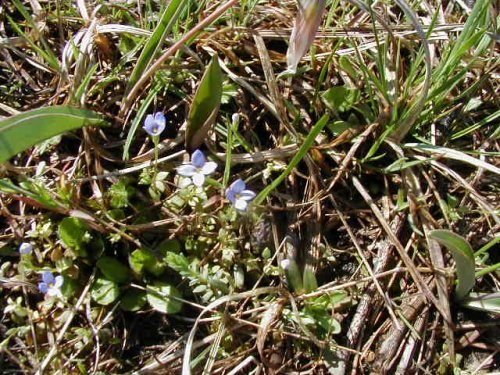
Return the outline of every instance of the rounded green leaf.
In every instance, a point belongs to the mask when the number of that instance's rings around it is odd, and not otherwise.
[[[109,280],[102,278],[97,278],[94,282],[91,292],[91,296],[93,300],[102,305],[108,305],[114,302],[118,297],[120,292],[119,288],[117,284]]]
[[[87,110],[64,106],[52,106],[33,110],[15,115],[0,121],[0,163],[4,162],[13,156],[45,140],[68,131],[80,128],[89,125],[97,126],[107,124],[104,120],[98,113]]]
[[[66,217],[59,223],[58,230],[58,235],[64,246],[74,251],[77,256],[83,257],[87,257],[86,245],[90,237],[87,224],[81,219],[74,217]]]
[[[156,256],[151,252],[145,249],[138,249],[133,251],[129,258],[130,265],[135,272],[139,274],[143,274],[147,272],[155,276],[159,276],[165,271],[166,265],[158,260]]]
[[[144,291],[135,289],[130,289],[122,295],[120,307],[126,311],[138,311],[145,305],[147,301],[146,294]]]
[[[107,279],[117,283],[123,283],[127,282],[130,278],[131,274],[129,269],[124,265],[120,262],[113,258],[106,256],[100,258],[97,262],[97,266]]]
[[[160,282],[148,286],[147,299],[150,305],[156,310],[163,313],[170,314],[176,314],[181,310],[182,306],[182,302],[169,297],[171,296],[180,298],[182,295],[176,288],[171,285]]]

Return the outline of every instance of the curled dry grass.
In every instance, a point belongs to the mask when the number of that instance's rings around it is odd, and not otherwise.
[[[213,373],[305,373],[439,373],[455,366],[471,373],[498,368],[498,324],[490,314],[467,311],[453,302],[453,261],[448,252],[425,236],[432,229],[447,228],[465,237],[476,250],[498,237],[498,141],[494,137],[498,98],[498,54],[492,41],[474,58],[479,40],[454,62],[446,53],[464,30],[470,7],[461,3],[427,2],[409,5],[427,33],[428,59],[435,74],[449,57],[450,61],[442,76],[429,77],[430,100],[422,91],[427,82],[422,39],[399,7],[377,2],[371,14],[347,2],[332,1],[312,53],[302,61],[298,77],[276,77],[286,66],[286,44],[295,13],[295,2],[232,1],[223,4],[213,1],[190,2],[191,14],[184,17],[162,51],[163,63],[127,97],[124,92],[138,52],[119,46],[130,38],[149,37],[152,12],[144,3],[137,7],[120,3],[92,6],[79,1],[74,9],[68,1],[52,5],[31,1],[24,6],[34,15],[30,23],[13,4],[1,5],[0,111],[6,116],[34,108],[59,104],[83,105],[104,114],[114,125],[105,131],[89,129],[68,136],[44,153],[37,147],[2,166],[1,175],[17,181],[35,176],[37,166],[46,162],[45,185],[55,196],[64,186],[72,196],[73,209],[86,217],[97,232],[118,234],[124,252],[165,237],[174,238],[184,232],[196,215],[181,217],[156,204],[150,221],[137,223],[138,209],[119,221],[103,214],[107,189],[125,175],[134,178],[153,161],[152,143],[139,131],[131,140],[129,160],[123,158],[124,140],[150,92],[156,93],[149,106],[166,112],[170,123],[159,149],[159,168],[169,171],[185,156],[183,127],[192,94],[213,52],[219,55],[229,98],[204,146],[215,156],[225,160],[225,125],[233,112],[241,115],[240,146],[232,151],[234,173],[251,179],[255,188],[268,186],[278,175],[264,176],[261,172],[272,163],[281,169],[295,155],[309,131],[325,112],[333,119],[351,124],[346,130],[324,130],[299,166],[258,208],[266,214],[255,227],[242,229],[240,244],[256,241],[258,248],[270,245],[282,257],[290,244],[304,267],[317,274],[319,288],[306,294],[291,294],[276,277],[260,277],[251,287],[220,298],[205,307],[193,299],[185,316],[161,316],[151,310],[133,314],[114,309],[92,310],[88,293],[91,277],[65,320],[49,318],[49,311],[30,317],[32,332],[1,347],[5,372],[33,372],[42,367],[49,371],[75,372],[78,360],[88,371],[156,373],[187,373],[190,361],[197,363],[196,372]],[[17,194],[1,195],[0,244],[18,243],[42,216],[56,221],[71,212],[51,211]],[[350,297],[329,312],[342,328],[340,334],[319,337],[300,320],[300,310],[316,297],[344,290]],[[345,112],[328,105],[321,93],[343,84],[361,95]],[[13,283],[12,273],[2,277],[4,297],[24,295],[29,307],[39,301],[26,286]],[[498,274],[495,270],[478,278],[476,291],[498,292]],[[198,25],[202,30],[189,45],[175,43]],[[87,343],[74,348],[79,328],[91,328]],[[397,160],[422,162],[402,168],[387,169]],[[443,149],[426,149],[416,145],[423,139]],[[499,255],[490,249],[491,259],[479,268],[497,263]],[[463,68],[465,73],[454,82],[445,81]],[[8,319],[2,322],[2,332],[16,324]],[[36,355],[55,342],[45,359]],[[201,261],[214,261],[216,250]],[[295,319],[283,317],[287,308]],[[276,256],[263,266],[278,263]],[[144,191],[138,197],[150,203]],[[218,21],[202,23],[211,16]],[[44,322],[44,331],[34,328]]]

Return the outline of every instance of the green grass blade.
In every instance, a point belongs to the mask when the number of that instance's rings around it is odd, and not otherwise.
[[[0,121],[0,163],[5,161],[28,148],[56,135],[88,125],[104,125],[105,121],[101,116],[93,111],[63,106],[54,106],[33,110],[16,115]]]
[[[153,33],[144,47],[127,84],[126,92],[127,94],[136,83],[144,72],[150,65],[160,47],[184,8],[186,1],[180,0],[172,0],[167,7]]]
[[[465,298],[473,287],[475,283],[475,264],[473,251],[468,242],[462,237],[448,230],[434,230],[429,233],[429,237],[447,248],[451,253],[455,261],[458,280],[458,285],[456,289],[456,299],[461,300]]]
[[[298,164],[306,155],[309,150],[312,146],[316,138],[326,125],[327,125],[329,118],[325,113],[313,127],[302,145],[285,170],[269,185],[259,193],[255,199],[255,204],[261,204],[274,189],[281,184],[281,183],[293,170]]]
[[[43,33],[39,29],[36,23],[27,8],[18,0],[13,0],[13,3],[24,18],[32,29],[39,35],[39,39],[44,48],[44,49],[39,48],[34,42],[31,37],[24,33],[14,21],[8,16],[9,21],[15,30],[26,40],[28,44],[42,56],[53,69],[58,70],[60,67],[59,62],[55,54],[51,50],[49,45],[43,36]]]

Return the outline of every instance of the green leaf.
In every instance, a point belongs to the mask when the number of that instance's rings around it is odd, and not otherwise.
[[[117,260],[107,256],[105,256],[100,258],[97,262],[97,266],[107,279],[114,282],[119,283],[125,283],[130,280],[131,275],[130,271],[127,267]]]
[[[59,223],[58,228],[58,235],[64,246],[74,251],[75,255],[82,257],[87,257],[86,245],[90,239],[90,235],[86,223],[81,219],[74,217],[66,217]]]
[[[322,94],[323,100],[328,107],[335,111],[341,112],[345,112],[352,108],[357,102],[360,96],[360,91],[357,89],[350,88],[346,86],[334,86]]]
[[[129,206],[129,202],[134,193],[134,189],[130,186],[128,184],[126,180],[122,179],[116,183],[111,186],[106,195],[110,198],[110,205],[114,208],[124,208]]]
[[[159,261],[155,255],[151,252],[145,249],[138,249],[133,251],[129,258],[129,261],[132,268],[136,273],[141,274],[148,272],[155,276],[161,275],[164,271],[166,267],[164,263]]]
[[[196,92],[189,112],[186,133],[186,147],[193,150],[203,143],[206,136],[210,128],[215,121],[217,116],[221,101],[223,80],[222,74],[218,60],[218,56],[215,54],[212,59],[203,76]]]
[[[427,163],[430,159],[408,161],[408,158],[404,157],[397,160],[381,171],[385,174],[387,174],[394,173],[402,171],[402,170],[422,164]]]
[[[311,129],[309,133],[301,146],[290,162],[288,164],[285,170],[270,184],[259,193],[253,202],[254,205],[258,205],[262,203],[272,191],[278,187],[283,181],[287,176],[291,174],[293,170],[298,164],[305,156],[314,143],[316,138],[321,132],[328,122],[329,116],[325,114],[321,117]]]
[[[63,106],[55,106],[37,109],[15,115],[0,121],[0,163],[7,161],[10,158],[32,146],[52,137],[62,133],[89,125],[97,126],[106,124],[102,117],[93,111]]]
[[[447,230],[434,230],[429,233],[429,237],[447,248],[451,252],[456,264],[458,283],[456,290],[456,299],[460,300],[464,299],[473,287],[475,283],[475,264],[473,250],[467,241],[459,235]]]
[[[489,293],[472,293],[466,298],[461,301],[461,305],[468,308],[476,310],[499,314],[500,312],[500,292],[488,294]]]
[[[145,45],[137,61],[128,81],[126,93],[129,93],[132,88],[137,82],[144,72],[151,64],[157,52],[161,47],[166,37],[170,32],[172,28],[187,2],[182,0],[171,0],[165,10],[155,29]]]
[[[282,262],[281,266],[284,270],[286,278],[288,282],[290,289],[297,293],[304,293],[303,278],[299,268],[297,264],[294,260],[287,259]]]
[[[303,286],[306,294],[307,293],[314,291],[318,288],[317,280],[315,275],[313,271],[308,268],[304,270],[303,277]]]
[[[147,301],[146,294],[144,291],[135,289],[130,289],[122,295],[120,307],[126,311],[138,311],[145,305]]]
[[[166,257],[168,252],[178,253],[181,251],[181,247],[179,241],[174,239],[169,239],[164,241],[159,245],[156,247],[157,251],[165,257]]]
[[[32,199],[47,207],[54,208],[58,208],[62,205],[54,199],[45,185],[36,182],[26,181],[22,182],[19,187],[7,179],[0,179],[0,192],[8,194],[18,194],[23,195]]]
[[[147,299],[150,305],[156,310],[163,313],[170,314],[175,314],[181,311],[182,306],[182,302],[170,298],[170,296],[181,298],[181,293],[174,287],[166,283],[159,282],[148,286]]]
[[[94,282],[92,286],[91,292],[91,296],[93,300],[102,305],[108,305],[114,302],[118,297],[120,292],[117,284],[109,280],[102,278],[97,278]]]

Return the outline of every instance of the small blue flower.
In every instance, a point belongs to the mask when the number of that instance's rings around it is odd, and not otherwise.
[[[237,210],[242,211],[246,211],[249,202],[255,198],[256,194],[255,192],[246,189],[246,185],[244,181],[240,179],[238,179],[230,185],[230,186],[226,191],[226,195],[227,197]]]
[[[143,128],[150,136],[158,136],[164,131],[166,124],[166,120],[164,114],[161,112],[156,112],[154,115],[150,114],[146,117]]]
[[[27,242],[23,242],[19,247],[19,253],[25,255],[30,254],[33,250],[33,245]]]
[[[59,275],[54,277],[53,273],[49,271],[43,271],[42,278],[43,282],[39,283],[38,287],[40,292],[52,297],[55,296],[62,297],[61,291],[60,289],[64,281],[63,276]]]
[[[217,167],[217,164],[214,162],[207,161],[202,151],[197,150],[192,153],[191,159],[191,164],[183,165],[177,168],[178,174],[187,178],[183,186],[189,185],[192,183],[196,186],[201,187],[204,183],[205,177],[213,173]]]

